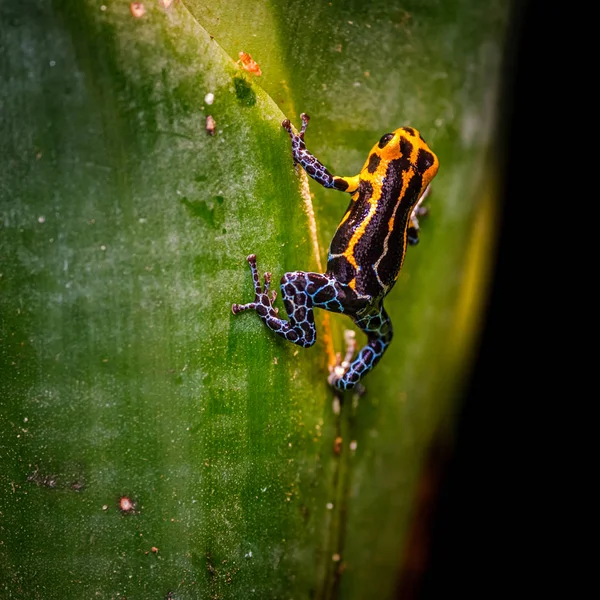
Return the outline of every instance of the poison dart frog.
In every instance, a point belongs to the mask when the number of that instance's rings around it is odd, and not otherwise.
[[[384,135],[372,149],[360,173],[351,177],[334,176],[307,150],[304,138],[309,119],[308,115],[301,114],[302,126],[299,133],[294,132],[288,118],[281,123],[291,137],[293,160],[305,169],[309,176],[322,185],[352,194],[350,203],[331,241],[326,273],[300,271],[284,273],[280,285],[288,320],[279,319],[278,310],[273,305],[277,292],[269,293],[270,273],[265,273],[262,289],[254,253],[247,257],[254,283],[255,299],[251,303],[231,305],[234,315],[246,310],[255,310],[267,327],[286,339],[302,347],[311,347],[316,339],[313,307],[348,315],[367,336],[367,343],[353,360],[355,345],[351,335],[346,338],[348,349],[345,360],[332,367],[328,380],[329,384],[340,390],[352,389],[377,364],[390,344],[393,334],[391,321],[383,306],[383,300],[395,284],[402,266],[407,246],[418,243],[418,216],[425,213],[420,204],[428,192],[430,183],[438,171],[439,161],[415,128],[403,127]]]

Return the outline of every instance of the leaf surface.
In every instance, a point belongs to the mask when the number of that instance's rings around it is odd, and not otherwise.
[[[0,589],[4,598],[338,598],[391,597],[398,579],[422,458],[436,430],[448,420],[476,322],[493,223],[492,189],[483,158],[492,141],[493,108],[506,15],[501,1],[483,10],[475,0],[446,3],[210,3],[144,3],[145,14],[136,18],[127,2],[66,1],[43,4],[27,1],[0,5],[0,410]],[[417,126],[441,160],[419,246],[411,248],[399,282],[386,301],[397,334],[389,352],[365,382],[369,391],[357,404],[348,394],[338,416],[326,379],[331,340],[339,352],[347,319],[318,314],[319,342],[305,351],[275,337],[254,314],[231,315],[231,303],[252,301],[252,284],[245,256],[256,252],[261,272],[272,271],[275,284],[286,270],[318,270],[348,197],[310,185],[316,222],[310,213],[305,177],[295,171],[281,120],[287,116],[298,125],[301,110],[312,115],[306,143],[335,174],[356,174],[373,143],[385,132],[402,125]],[[256,78],[236,65],[239,50],[251,53],[264,74]],[[214,136],[206,130],[208,114],[215,118]]]

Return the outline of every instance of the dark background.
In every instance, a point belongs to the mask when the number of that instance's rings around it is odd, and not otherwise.
[[[423,491],[424,499],[431,498],[430,508],[425,510],[426,528],[421,530],[424,569],[418,583],[398,591],[399,600],[434,600],[454,593],[460,598],[520,597],[525,587],[537,586],[535,570],[545,543],[552,546],[551,537],[541,543],[533,524],[539,522],[552,493],[540,497],[535,486],[546,457],[536,434],[545,427],[545,413],[551,411],[550,397],[558,395],[557,378],[566,368],[559,357],[570,351],[559,343],[554,323],[567,307],[557,301],[557,289],[569,288],[569,276],[560,266],[563,247],[576,242],[576,223],[569,216],[574,208],[573,194],[577,189],[577,152],[564,141],[578,136],[568,123],[561,123],[561,115],[569,115],[563,102],[574,91],[562,76],[577,64],[564,33],[567,28],[562,20],[570,10],[564,6],[559,20],[558,9],[545,2],[516,2],[504,68],[504,88],[499,117],[503,156],[502,217],[491,294],[479,347],[451,454],[445,444],[432,450],[430,474]],[[544,581],[552,581],[553,574],[545,573]],[[412,547],[420,553],[418,541]]]

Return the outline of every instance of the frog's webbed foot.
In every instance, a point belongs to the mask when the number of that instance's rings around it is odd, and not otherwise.
[[[328,384],[337,389],[336,383],[341,380],[348,371],[353,361],[357,346],[356,335],[353,330],[346,330],[344,333],[344,340],[346,349],[343,360],[341,353],[336,353],[336,361],[335,365],[329,367]],[[357,383],[354,390],[359,395],[363,395],[366,391],[364,385]]]
[[[279,318],[277,309],[273,305],[277,295],[275,291],[269,291],[271,280],[271,274],[267,272],[264,276],[264,283],[262,288],[256,262],[256,256],[252,254],[246,257],[251,269],[255,297],[253,302],[242,304],[233,304],[231,310],[234,315],[247,310],[255,310],[258,315],[268,328],[287,340],[303,347],[309,347],[314,344],[316,337],[312,307],[312,298],[305,289],[311,284],[316,286],[331,283],[326,277],[320,274],[299,272],[293,273],[286,273],[282,278],[282,288],[284,303],[289,316],[287,321]]]
[[[294,163],[299,164],[307,170],[307,167],[319,164],[316,158],[306,149],[305,140],[304,138],[310,117],[304,113],[301,114],[302,124],[300,132],[295,132],[289,119],[284,119],[282,122],[282,126],[287,132],[290,137],[292,144],[292,152]],[[313,167],[312,172],[306,171],[310,174],[314,174],[315,170]]]
[[[380,360],[392,340],[393,334],[392,324],[383,306],[380,304],[368,307],[360,313],[356,314],[352,317],[355,323],[367,336],[367,344],[361,348],[356,357],[352,360],[356,345],[353,332],[347,333],[345,337],[347,346],[345,358],[333,367],[328,378],[329,384],[340,390],[359,389],[360,381]]]
[[[299,133],[294,133],[291,123],[289,119],[284,119],[282,122],[282,126],[288,133],[292,141],[293,149],[295,149],[294,142],[296,140],[304,145],[304,138],[305,134],[310,118],[307,114],[301,113],[302,124],[301,129]],[[296,159],[295,152],[294,153],[294,157],[296,161]]]
[[[273,290],[269,297],[269,288],[271,280],[271,273],[267,272],[264,275],[264,286],[261,288],[259,276],[256,261],[256,254],[251,254],[246,258],[251,268],[255,294],[255,298],[253,302],[245,304],[232,304],[232,311],[234,315],[247,310],[255,309],[262,317],[267,311],[272,312],[275,317],[278,313],[278,309],[272,306],[278,294]]]
[[[335,380],[340,379],[347,371],[351,363],[355,353],[357,344],[355,332],[352,330],[345,330],[344,334],[344,338],[346,349],[345,355],[343,361],[341,353],[336,353],[336,363],[332,366],[329,367],[330,374],[328,378],[328,383],[334,386]]]

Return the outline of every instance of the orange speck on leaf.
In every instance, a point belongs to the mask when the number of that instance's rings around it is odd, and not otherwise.
[[[338,455],[340,454],[343,440],[341,436],[337,436],[334,443],[334,452],[337,456]]]
[[[130,5],[130,9],[131,13],[135,18],[139,18],[143,17],[146,11],[145,7],[144,7],[143,3],[137,2],[132,2]]]
[[[130,513],[134,511],[135,505],[132,499],[126,496],[121,496],[119,499],[119,507],[122,512],[126,513]]]
[[[239,54],[239,58],[238,62],[244,70],[256,76],[261,76],[262,72],[257,62],[252,59],[251,55],[245,52],[241,51]]]
[[[206,130],[212,137],[215,133],[216,125],[214,118],[210,115],[208,115],[206,119]]]

